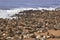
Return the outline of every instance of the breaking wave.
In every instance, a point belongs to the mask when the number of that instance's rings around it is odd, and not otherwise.
[[[28,10],[43,10],[41,9],[50,10],[55,10],[57,8],[50,8],[52,7],[48,8],[42,8],[38,7],[40,8],[16,8],[8,10],[0,10],[0,18],[12,18],[9,16],[16,14],[21,11]]]

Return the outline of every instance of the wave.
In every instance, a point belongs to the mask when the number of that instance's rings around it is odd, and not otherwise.
[[[55,10],[57,8],[50,8],[52,7],[46,8],[39,7],[37,8],[16,8],[8,10],[0,10],[0,18],[12,18],[9,16],[16,14],[18,14],[18,12],[26,10],[43,10],[41,9],[50,10]]]

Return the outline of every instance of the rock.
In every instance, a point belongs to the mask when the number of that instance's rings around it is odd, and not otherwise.
[[[31,39],[32,38],[36,38],[36,35],[34,34],[30,34]]]
[[[9,40],[13,40],[15,38],[11,37],[7,37],[6,39]]]
[[[46,36],[41,36],[43,37],[39,40],[46,40]]]

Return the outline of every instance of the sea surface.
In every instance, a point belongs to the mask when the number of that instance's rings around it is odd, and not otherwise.
[[[15,14],[21,11],[26,10],[32,10],[30,9],[35,10],[41,10],[42,9],[53,10],[57,7],[59,7],[60,9],[60,0],[0,0],[0,18],[10,18],[10,16]]]
[[[18,8],[22,8],[20,7],[25,8],[26,8],[29,7],[27,8],[31,7],[35,8],[40,7],[59,7],[60,5],[60,0],[0,0],[0,9],[5,9]]]

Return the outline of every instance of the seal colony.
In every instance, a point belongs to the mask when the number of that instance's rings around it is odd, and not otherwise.
[[[44,8],[41,12],[41,10],[26,10],[22,11],[17,14],[15,14],[11,16],[12,18],[13,19],[4,18],[6,19],[0,18],[0,40],[60,40],[60,10],[44,10]],[[14,17],[15,17],[15,18],[14,19]]]

